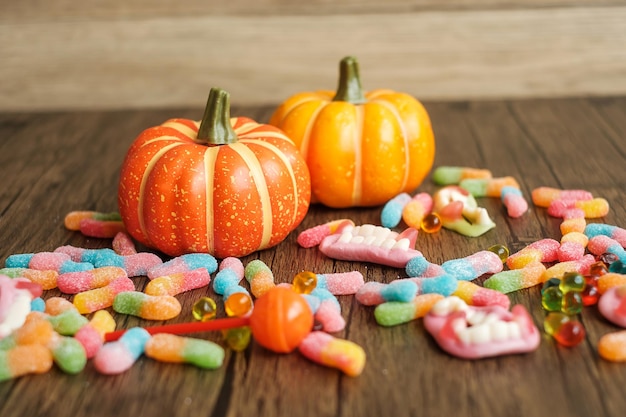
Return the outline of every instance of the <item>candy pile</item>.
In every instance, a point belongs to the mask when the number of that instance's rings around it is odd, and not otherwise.
[[[561,218],[562,239],[540,239],[511,254],[506,246],[498,243],[467,256],[432,264],[415,246],[419,231],[436,234],[442,227],[469,237],[481,236],[496,226],[485,209],[478,206],[476,198],[499,197],[508,216],[516,219],[528,211],[528,204],[513,177],[494,178],[489,170],[441,166],[433,172],[434,182],[442,187],[435,193],[399,194],[382,207],[381,226],[370,224],[356,225],[351,219],[337,219],[300,232],[296,241],[303,248],[318,247],[323,254],[333,259],[375,263],[404,270],[407,276],[388,282],[365,281],[361,272],[333,273],[298,272],[290,283],[276,281],[273,271],[259,259],[244,265],[239,258],[228,257],[219,262],[209,254],[188,254],[164,261],[153,253],[138,252],[116,213],[72,212],[65,219],[66,227],[92,237],[112,238],[112,249],[89,249],[63,245],[52,252],[9,255],[0,273],[0,381],[31,373],[44,373],[54,365],[68,373],[79,373],[91,358],[98,373],[115,374],[126,371],[143,355],[158,361],[189,364],[206,370],[221,367],[227,351],[219,343],[185,336],[193,332],[221,331],[223,344],[234,351],[243,351],[253,341],[276,353],[298,351],[311,361],[340,370],[351,377],[362,373],[366,354],[358,344],[332,336],[347,326],[337,296],[353,295],[359,304],[372,307],[376,322],[383,326],[394,326],[423,318],[425,327],[444,352],[466,359],[529,352],[539,347],[539,331],[523,305],[511,305],[508,293],[542,284],[542,302],[546,315],[542,328],[562,346],[573,347],[585,339],[585,329],[577,317],[585,307],[597,305],[602,315],[617,326],[626,327],[626,230],[616,226],[586,221],[607,215],[608,202],[585,191],[541,187],[532,191],[532,202],[551,216]],[[195,322],[116,330],[112,313],[138,316],[145,320],[168,321],[180,315],[182,308],[177,298],[180,293],[211,286],[214,293],[223,297],[225,318],[219,318],[218,303],[209,296],[199,298],[191,309]],[[626,361],[626,331],[605,335],[597,346],[602,357],[615,361]],[[56,289],[69,296],[41,299],[43,291]],[[138,291],[133,278],[146,276],[149,280],[143,291]],[[404,221],[405,230],[394,231]]]

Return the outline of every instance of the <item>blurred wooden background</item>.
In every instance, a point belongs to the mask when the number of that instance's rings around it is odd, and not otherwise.
[[[176,106],[203,106],[210,86],[219,86],[231,92],[233,105],[256,105],[278,103],[297,91],[336,88],[338,60],[352,54],[360,60],[363,84],[366,89],[385,87],[408,92],[421,99],[436,100],[626,94],[626,4],[625,0],[261,0],[110,0],[83,2],[71,0],[3,0],[0,5],[0,111],[71,109],[103,109]]]

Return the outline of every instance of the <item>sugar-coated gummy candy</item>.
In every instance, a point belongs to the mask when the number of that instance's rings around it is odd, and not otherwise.
[[[358,345],[350,341],[336,338],[326,333],[319,331],[314,331],[307,335],[301,343],[299,349],[302,355],[314,362],[341,370],[347,375],[355,377],[361,374],[364,368],[366,359],[366,355],[363,349]]]
[[[520,188],[519,184],[515,178],[510,176],[505,177],[491,178],[472,178],[464,179],[459,182],[460,187],[465,189],[475,197],[500,197],[502,193],[502,189],[505,187],[511,187]]]
[[[243,277],[243,271],[241,277],[235,270],[228,268],[223,268],[215,275],[215,279],[213,281],[213,287],[214,291],[218,294],[223,295],[228,288],[233,286],[237,286]]]
[[[106,308],[111,307],[116,296],[122,292],[135,290],[135,285],[131,279],[122,277],[115,280],[106,286],[99,288],[79,293],[74,296],[73,303],[81,314],[87,314]]]
[[[607,273],[602,275],[598,278],[597,283],[598,290],[600,294],[603,294],[611,288],[616,287],[622,286],[626,285],[626,275],[612,272]]]
[[[13,278],[24,277],[32,282],[40,284],[43,290],[48,290],[57,288],[58,272],[53,270],[38,270],[26,268],[2,268],[0,271],[0,275],[4,275]]]
[[[537,206],[547,208],[552,201],[561,199],[562,200],[572,200],[577,201],[586,200],[590,200],[594,197],[589,191],[575,189],[565,190],[545,186],[533,189],[531,194],[533,203]]]
[[[598,342],[598,353],[603,359],[615,362],[622,362],[626,361],[626,330],[620,330],[622,331],[613,332],[602,336]]]
[[[471,178],[478,179],[487,179],[492,178],[492,174],[490,170],[477,168],[467,167],[445,166],[439,166],[433,170],[432,177],[435,184],[443,186],[459,184],[462,180]]]
[[[112,267],[101,267],[86,271],[71,272],[58,275],[57,284],[60,291],[67,294],[74,294],[98,288],[104,287],[116,279],[121,278],[127,278],[128,276],[126,272],[123,268],[110,266]]]
[[[561,222],[560,227],[561,235],[565,235],[572,232],[584,233],[587,223],[585,219],[581,217],[577,217],[575,218],[571,218],[565,219]]]
[[[473,280],[487,273],[494,274],[503,270],[503,264],[498,254],[487,250],[483,250],[475,253],[464,258],[455,259],[444,262],[441,266],[448,274],[455,276],[458,280]]]
[[[225,355],[224,349],[216,343],[206,340],[178,336],[173,334],[161,333],[152,336],[145,344],[145,355],[153,359],[163,362],[190,364],[205,369],[217,369],[222,365]]]
[[[524,197],[522,193],[518,188],[511,186],[504,186],[501,190],[501,195],[500,193],[501,200],[506,208],[508,216],[512,218],[518,218],[522,216],[528,209],[528,203]]]
[[[64,219],[64,223],[65,227],[69,230],[76,231],[80,231],[80,224],[82,220],[89,219],[101,221],[121,221],[121,215],[117,212],[101,212],[85,210],[79,211],[72,211],[67,214]]]
[[[419,287],[415,282],[410,279],[397,279],[387,284],[374,281],[370,281],[366,283],[359,289],[355,295],[356,300],[361,304],[371,306],[381,304],[390,301],[410,302],[418,293]]]
[[[338,303],[331,299],[322,299],[314,314],[314,320],[321,325],[321,329],[325,332],[330,333],[335,333],[344,330],[346,322],[341,313],[341,309],[338,305]]]
[[[45,308],[44,312],[49,315],[54,316],[58,315],[68,310],[77,310],[73,303],[67,299],[63,297],[53,297],[55,296],[45,299]]]
[[[458,297],[470,306],[483,306],[498,305],[508,310],[510,306],[510,299],[504,292],[494,289],[480,286],[470,281],[458,281],[457,288],[451,295]]]
[[[320,244],[324,238],[332,234],[341,233],[344,228],[351,228],[355,226],[354,222],[349,219],[338,219],[305,230],[298,235],[297,242],[302,248],[308,248],[316,246]]]
[[[129,369],[144,352],[146,343],[151,337],[147,330],[137,327],[126,330],[119,340],[113,342],[105,343],[95,356],[93,362],[96,370],[101,373],[110,375],[122,373]]]
[[[120,231],[113,237],[112,244],[112,248],[118,255],[125,256],[133,255],[137,253],[136,247],[130,235],[124,231]]]
[[[483,282],[483,286],[490,289],[498,291],[505,294],[534,286],[542,283],[546,268],[541,262],[534,261],[519,269],[506,270],[492,275]]]
[[[528,245],[519,251],[511,255],[507,258],[506,263],[509,269],[519,269],[533,262],[555,262],[558,258],[558,251],[561,245],[560,243],[554,239],[546,238],[534,242]]]
[[[417,229],[420,228],[425,217],[431,213],[433,205],[432,197],[427,193],[418,193],[404,206],[402,213],[402,218],[407,226]]]
[[[83,346],[79,341],[72,337],[60,336],[52,337],[52,341],[48,345],[52,353],[54,363],[65,373],[74,374],[80,373],[86,365],[87,361],[87,355]]]
[[[250,262],[245,266],[244,275],[250,286],[251,293],[256,297],[260,297],[275,286],[274,277],[272,272],[268,266],[262,261],[257,259]]]
[[[66,336],[73,336],[84,326],[88,323],[88,319],[79,313],[74,309],[68,309],[57,315],[49,316],[48,319],[53,326],[54,330],[61,335]]]
[[[440,265],[433,263],[429,262],[424,256],[416,256],[408,261],[405,268],[406,272],[409,277],[432,277],[442,275],[446,273]]]
[[[593,223],[586,225],[584,231],[585,235],[586,235],[590,238],[600,235],[603,235],[611,238],[618,242],[622,247],[626,247],[626,229],[613,225],[598,223]]]
[[[175,297],[167,295],[154,296],[136,291],[125,291],[117,294],[114,299],[112,306],[114,311],[123,314],[127,314],[137,316],[147,320],[168,320],[176,317],[180,314],[182,307],[179,301]]]
[[[383,207],[381,213],[381,224],[383,227],[392,228],[396,227],[402,219],[402,214],[405,207],[411,200],[411,197],[408,193],[404,192],[395,196],[388,201]]]
[[[334,295],[351,295],[356,293],[364,284],[364,279],[362,273],[358,271],[349,271],[351,272],[346,272],[323,274],[317,274],[317,287],[324,288]]]
[[[374,309],[374,316],[378,324],[384,326],[393,326],[409,322],[416,319],[424,317],[430,310],[435,303],[445,296],[433,293],[431,294],[422,294],[418,295],[412,300],[408,302],[391,301],[380,304]]]
[[[444,296],[449,296],[457,290],[459,281],[454,275],[445,273],[445,274],[433,277],[422,277],[408,278],[418,285],[418,294],[430,294],[434,293],[443,295]]]
[[[0,349],[0,382],[12,379],[29,374],[40,374],[48,372],[51,368],[53,364],[52,356],[50,350],[44,346],[35,344],[16,346],[7,350]]]
[[[153,279],[145,286],[144,293],[151,295],[167,295],[174,296],[184,292],[208,286],[211,280],[210,273],[204,268],[198,268],[193,270],[166,275]]]
[[[113,238],[119,233],[125,231],[125,227],[122,221],[105,221],[93,219],[84,219],[80,221],[79,227],[81,234],[88,237],[103,238]]]
[[[544,273],[544,281],[552,277],[559,277],[568,272],[578,272],[583,274],[587,272],[591,264],[595,263],[595,259],[592,255],[588,254],[577,260],[572,261],[560,262],[553,265],[546,269]]]
[[[193,253],[179,256],[161,264],[157,264],[147,270],[147,277],[152,280],[161,276],[191,271],[200,268],[205,268],[210,275],[218,269],[217,260],[212,255],[205,253]]]

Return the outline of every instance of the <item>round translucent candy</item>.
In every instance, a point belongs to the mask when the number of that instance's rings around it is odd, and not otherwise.
[[[542,290],[542,304],[543,308],[547,311],[556,312],[561,310],[563,295],[562,291],[560,290],[558,286],[551,286]]]
[[[552,335],[558,343],[566,347],[572,347],[577,345],[584,340],[586,333],[583,325],[578,321],[574,320],[570,320],[570,321],[563,323],[556,333]]]
[[[440,216],[436,213],[429,213],[421,220],[420,226],[423,231],[427,233],[435,233],[440,230],[442,226],[442,222]]]
[[[564,293],[561,302],[561,311],[566,314],[571,315],[579,314],[583,308],[583,303],[582,296],[580,292],[572,291]]]
[[[316,288],[317,284],[317,276],[315,273],[308,271],[302,271],[294,276],[292,283],[294,291],[301,294],[309,294]]]
[[[584,276],[582,274],[575,272],[569,272],[564,274],[561,280],[559,287],[564,293],[569,291],[580,292],[584,290],[586,283]]]
[[[229,347],[231,349],[235,351],[242,351],[246,349],[249,344],[251,340],[251,332],[249,327],[245,326],[245,327],[226,329],[222,330],[222,333],[224,340]]]
[[[561,282],[562,281],[558,278],[553,278],[550,278],[544,282],[544,283],[541,290],[541,294],[543,294],[544,291],[551,287],[559,287]]]
[[[582,302],[584,306],[589,306],[597,304],[600,296],[596,280],[590,277],[586,277],[587,282],[585,288],[581,293]]]
[[[253,307],[252,299],[247,293],[243,292],[235,292],[230,295],[224,302],[224,306],[227,316],[232,317],[242,317],[248,315],[252,311]]]
[[[508,248],[505,246],[500,244],[496,244],[488,248],[487,250],[496,254],[497,254],[502,261],[504,263],[509,256],[510,253]]]
[[[610,265],[619,260],[618,256],[612,253],[604,253],[596,257],[600,261],[601,261],[607,265]]]
[[[552,336],[557,333],[563,324],[571,320],[570,316],[561,312],[550,312],[544,320],[544,329],[546,333]]]
[[[597,277],[601,276],[607,273],[608,272],[608,268],[604,262],[600,261],[599,261],[592,264],[589,269],[589,275]]]
[[[212,298],[208,297],[202,297],[193,305],[192,310],[192,314],[195,319],[199,321],[207,321],[211,320],[215,318],[217,314],[217,307],[215,302]]]

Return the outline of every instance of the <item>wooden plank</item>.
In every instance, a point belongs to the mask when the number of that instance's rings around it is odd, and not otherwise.
[[[246,105],[277,103],[298,91],[336,88],[338,62],[345,54],[359,57],[364,88],[390,88],[407,92],[423,99],[446,99],[617,94],[626,92],[626,56],[622,53],[626,39],[626,6],[610,7],[550,8],[515,10],[442,11],[380,14],[311,16],[181,16],[174,18],[140,18],[128,20],[4,22],[0,27],[0,46],[4,52],[0,75],[5,81],[0,88],[0,110],[57,109],[98,109],[175,106],[203,106],[209,87],[220,86],[232,92],[232,103]]]
[[[22,22],[33,21],[122,19],[168,18],[184,16],[237,15],[257,16],[290,15],[320,15],[418,12],[444,10],[449,11],[459,10],[514,9],[573,7],[623,6],[621,0],[455,0],[440,1],[434,0],[392,0],[383,2],[376,0],[346,0],[339,2],[330,2],[326,0],[311,0],[306,2],[266,0],[234,0],[226,2],[215,0],[191,0],[174,4],[166,0],[136,0],[132,2],[125,2],[121,0],[108,0],[90,4],[77,3],[70,0],[51,0],[43,8],[37,0],[24,0],[17,2],[5,2],[0,5],[0,21],[14,22],[18,20]]]

